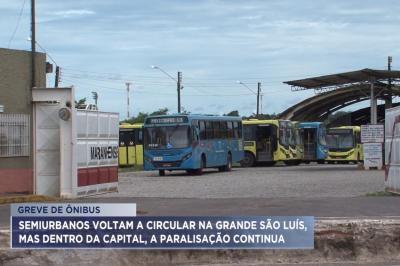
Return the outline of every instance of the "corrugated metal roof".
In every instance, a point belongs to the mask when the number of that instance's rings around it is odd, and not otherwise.
[[[378,70],[370,69],[366,68],[361,70],[328,75],[309,78],[291,81],[283,82],[286,84],[297,87],[301,87],[305,89],[313,89],[327,87],[337,86],[355,83],[366,82],[373,78],[377,81],[389,79],[400,79],[400,71]]]

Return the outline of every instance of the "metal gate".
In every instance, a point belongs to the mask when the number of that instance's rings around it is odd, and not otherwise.
[[[35,106],[35,119],[36,123],[35,132],[35,173],[36,171],[35,188],[36,194],[55,196],[60,196],[60,126],[58,114],[59,104],[37,103]]]

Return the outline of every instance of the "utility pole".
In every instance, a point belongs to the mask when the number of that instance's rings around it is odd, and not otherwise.
[[[60,79],[60,67],[58,66],[56,66],[55,75],[55,88],[58,88]]]
[[[129,82],[124,83],[126,84],[127,88],[127,119],[131,118],[130,117],[130,98],[129,100],[130,96],[130,87],[131,83]]]
[[[31,86],[32,88],[36,86],[36,57],[36,45],[35,26],[35,0],[31,0],[31,76],[32,74],[31,81]]]
[[[98,104],[98,93],[94,91],[92,93],[93,100],[94,99],[96,107]]]
[[[260,98],[261,86],[261,82],[258,82],[257,97],[257,104],[256,115],[258,118],[259,114]]]
[[[390,77],[388,80],[388,97],[385,103],[385,109],[391,108],[392,106],[392,80]],[[391,71],[392,56],[388,56],[388,71]]]
[[[180,72],[179,71],[177,77],[178,77],[177,81],[177,85],[178,101],[178,113],[181,113],[181,99],[180,90],[182,89],[181,87],[182,77],[182,73]]]

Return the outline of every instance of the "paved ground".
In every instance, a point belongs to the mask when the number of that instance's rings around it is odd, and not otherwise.
[[[120,174],[119,193],[112,193],[105,196],[109,197],[150,197],[173,198],[275,198],[297,197],[302,198],[337,197],[347,197],[362,196],[369,192],[384,191],[384,172],[375,170],[367,171],[358,169],[356,165],[316,165],[311,164],[289,167],[270,167],[236,168],[231,172],[220,173],[215,170],[211,170],[201,176],[191,176],[183,172],[172,172],[163,177],[159,177],[157,172],[133,172]]]

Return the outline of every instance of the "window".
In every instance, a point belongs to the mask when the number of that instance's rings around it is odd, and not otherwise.
[[[240,138],[241,131],[240,133],[239,130],[239,124],[236,120],[234,123],[233,121],[234,136],[234,138]]]
[[[245,125],[244,128],[244,140],[247,141],[255,141],[257,137],[256,138],[257,129],[257,125]]]
[[[225,121],[221,121],[220,124],[220,132],[221,138],[227,138],[227,122]]]
[[[143,143],[143,129],[139,128],[141,129],[135,129],[135,144],[138,145],[142,145]]]
[[[23,114],[0,114],[0,157],[6,157],[29,156],[30,154],[30,119],[29,115]]]
[[[205,140],[207,138],[206,133],[206,128],[205,121],[199,121],[200,135],[200,139]]]
[[[132,146],[134,141],[134,131],[131,129],[120,129],[119,134],[119,138],[120,146]]]
[[[184,148],[189,146],[191,142],[190,135],[190,131],[191,127],[184,125],[180,126],[179,124],[175,126],[155,127],[151,127],[145,128],[145,147],[149,149],[165,149]]]
[[[228,121],[227,124],[227,137],[229,138],[233,138],[233,123],[232,121]]]
[[[214,134],[213,130],[212,123],[211,121],[206,121],[206,133],[207,139],[212,139],[214,138]]]
[[[221,138],[220,129],[220,125],[218,121],[213,121],[212,123],[214,135],[214,138],[219,139],[217,138]]]

